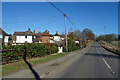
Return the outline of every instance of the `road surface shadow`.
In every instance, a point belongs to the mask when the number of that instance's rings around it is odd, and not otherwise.
[[[25,48],[25,52],[23,56],[24,62],[26,63],[33,74],[36,80],[41,80],[37,72],[33,69],[31,64],[26,60],[26,57],[27,53]]]
[[[84,54],[87,55],[99,57],[111,58],[120,59],[120,56],[113,55],[100,53],[99,54],[97,53],[88,53]],[[100,56],[100,54],[101,54],[101,55]]]
[[[98,47],[102,47],[100,46],[90,46],[92,47],[96,47],[94,48]]]

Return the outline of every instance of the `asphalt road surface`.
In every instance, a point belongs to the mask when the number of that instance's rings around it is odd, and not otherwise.
[[[90,45],[89,49],[88,47],[85,53],[81,55],[80,54],[80,57],[73,62],[69,66],[62,70],[58,72],[55,71],[51,74],[47,76],[44,77],[48,78],[118,78],[118,65],[119,67],[118,63],[119,59],[120,59],[118,55],[112,54],[114,53],[109,52],[103,48],[102,48],[100,44],[96,42],[94,42]],[[81,54],[81,51],[79,54],[78,52],[78,57],[80,53]]]

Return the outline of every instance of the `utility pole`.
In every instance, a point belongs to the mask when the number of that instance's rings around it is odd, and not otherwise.
[[[65,29],[66,41],[66,52],[68,52],[68,43],[67,34],[66,23],[66,15],[64,13],[64,17],[65,25]]]

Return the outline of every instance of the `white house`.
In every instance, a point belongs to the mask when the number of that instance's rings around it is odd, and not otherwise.
[[[53,36],[51,37],[50,38],[50,43],[55,43],[54,40]]]
[[[58,51],[59,49],[58,53],[62,53],[63,51],[63,47],[61,43],[61,41],[65,40],[64,39],[63,36],[62,38],[60,34],[59,36],[57,31],[56,30],[56,34],[51,37],[50,38],[50,43],[56,43],[60,44],[56,46],[58,46]]]
[[[54,43],[59,42],[65,39],[60,36],[62,35],[58,35],[58,32],[56,30],[56,34],[50,37],[50,43]]]
[[[9,35],[4,31],[0,28],[0,45],[3,43],[5,43],[6,46],[9,41],[8,38],[9,40]]]
[[[33,43],[35,37],[33,32],[29,30],[31,29],[29,28],[28,27],[28,31],[24,32],[14,32],[13,37],[13,43]]]

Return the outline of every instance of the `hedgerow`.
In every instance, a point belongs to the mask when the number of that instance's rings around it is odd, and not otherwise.
[[[26,57],[28,58],[39,57],[44,56],[48,54],[50,54],[50,52],[51,50],[51,53],[56,53],[57,51],[58,53],[58,48],[55,46],[51,46],[51,47],[44,44],[39,44],[35,43],[37,44],[33,43],[29,43],[29,44],[20,45],[16,45],[2,46],[2,50],[3,50],[2,54],[3,58],[3,62],[5,62],[17,60],[23,59],[23,57],[25,53],[25,50],[27,54]]]

